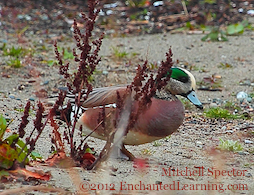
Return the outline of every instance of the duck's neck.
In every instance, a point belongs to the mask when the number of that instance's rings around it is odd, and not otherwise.
[[[177,97],[173,95],[170,93],[169,93],[162,89],[163,90],[158,91],[160,90],[157,90],[155,95],[154,98],[164,100],[172,101],[173,100],[177,100]]]

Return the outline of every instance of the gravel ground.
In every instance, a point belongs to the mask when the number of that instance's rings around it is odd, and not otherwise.
[[[242,107],[242,112],[248,112],[251,118],[244,120],[207,119],[202,112],[186,104],[186,118],[183,125],[168,139],[163,139],[156,142],[137,146],[130,146],[126,147],[136,156],[147,160],[147,165],[142,171],[136,168],[132,161],[117,159],[103,163],[102,167],[95,171],[88,171],[81,168],[69,169],[39,165],[35,165],[45,171],[50,171],[53,178],[46,182],[16,180],[8,183],[0,184],[0,194],[5,192],[9,189],[38,185],[58,187],[71,194],[77,190],[81,193],[92,194],[234,194],[253,194],[254,186],[253,156],[254,152],[254,141],[253,102],[240,104],[235,95],[241,91],[250,94],[254,92],[253,86],[254,60],[254,32],[246,32],[238,37],[229,37],[229,42],[201,42],[202,35],[174,34],[162,34],[120,38],[105,38],[100,53],[102,60],[97,70],[94,86],[106,86],[130,82],[134,74],[137,63],[147,59],[154,64],[164,59],[169,47],[173,50],[173,58],[177,66],[184,66],[191,70],[199,83],[205,77],[215,74],[221,76],[221,91],[212,91],[196,90],[199,98],[206,108],[223,105],[224,101],[229,100]],[[15,132],[23,114],[18,110],[24,107],[28,99],[32,100],[32,104],[36,105],[36,92],[43,92],[47,95],[55,95],[57,87],[63,86],[65,81],[58,73],[57,66],[49,67],[45,62],[54,59],[52,41],[59,35],[54,34],[45,36],[38,36],[32,35],[24,37],[24,43],[19,44],[23,47],[31,48],[36,50],[34,56],[25,58],[21,68],[12,68],[5,63],[9,60],[8,56],[0,56],[1,81],[0,96],[0,113],[6,117],[14,119],[9,128]],[[50,155],[51,145],[49,135],[52,129],[47,126],[37,144],[36,149],[45,159]],[[226,140],[236,140],[244,146],[242,152],[222,152],[216,149],[220,142],[219,138]],[[17,45],[18,40],[15,35],[3,33],[0,36],[0,40],[7,42],[7,46]],[[97,152],[104,146],[105,142],[89,137],[88,145],[95,148]],[[71,37],[62,35],[59,41],[60,46],[74,47]],[[116,59],[111,49],[115,47],[129,54],[125,59]],[[159,190],[142,189],[143,183],[147,187],[161,184]],[[178,171],[186,171],[190,173],[201,171],[200,174],[174,175]],[[50,105],[54,100],[50,98],[40,98],[44,103]],[[219,68],[220,63],[231,64],[231,68]],[[33,114],[27,132],[33,128],[32,124]],[[127,191],[136,184],[140,184],[133,191]],[[41,194],[42,192],[31,191],[26,194]],[[167,184],[175,184],[175,189],[171,186],[170,192]],[[89,192],[84,192],[84,187],[90,187]],[[230,184],[233,190],[227,189]],[[38,49],[46,46],[46,50]],[[182,190],[177,189],[178,183]],[[234,170],[235,176],[230,175]],[[240,81],[246,85],[239,85]],[[215,169],[217,174],[224,174],[215,176]],[[114,186],[114,190],[108,190]],[[243,190],[243,186],[248,188]]]

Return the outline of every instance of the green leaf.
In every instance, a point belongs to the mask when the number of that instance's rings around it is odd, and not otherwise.
[[[65,61],[67,59],[74,59],[73,53],[66,50],[64,50],[64,57]]]
[[[236,24],[229,25],[227,28],[227,34],[230,35],[238,35],[243,33],[244,31],[244,25],[240,23],[236,23]]]
[[[14,161],[10,160],[7,159],[1,156],[0,157],[0,168],[8,169],[12,167]]]
[[[0,145],[0,167],[7,169],[8,169],[12,166],[15,159],[17,159],[18,155],[16,150],[10,147],[12,146],[9,145],[4,143]]]
[[[5,139],[10,146],[12,144],[14,140],[15,140],[20,136],[17,134],[13,134],[11,135],[7,138]]]
[[[50,65],[50,67],[58,63],[57,62],[56,60],[48,60],[47,63],[49,67]]]
[[[243,28],[249,28],[251,26],[248,21],[249,20],[244,20],[240,23],[245,27]]]
[[[17,154],[19,154],[19,156],[17,156],[17,158],[18,162],[22,162],[23,160],[26,156],[28,152],[29,152],[27,147],[25,143],[24,144],[23,140],[19,139],[18,140],[16,144],[16,150]],[[7,142],[10,146],[13,142],[13,141],[17,139],[18,138],[18,134],[13,134],[11,135],[7,138],[6,139]],[[27,158],[25,162],[26,163],[28,163],[29,159]],[[21,149],[23,149],[22,151],[21,153]]]
[[[209,35],[208,33],[207,35],[205,35],[202,39],[201,37],[201,41],[206,41],[208,39]]]
[[[23,150],[22,153],[20,148],[16,148],[16,150],[19,155],[18,157],[17,155],[17,160],[19,163],[23,162],[23,161],[27,154],[28,153]],[[25,163],[26,164],[30,161],[28,160],[30,159],[26,158]]]
[[[4,170],[0,170],[0,179],[4,176],[9,176],[9,172],[8,172]]]
[[[0,141],[2,139],[4,134],[7,127],[7,123],[5,118],[1,115],[0,116]]]
[[[225,35],[226,34],[217,27],[215,27],[211,29],[210,33],[204,36],[201,40],[204,41],[208,40],[209,42],[209,40],[212,41],[228,41],[228,40]]]
[[[85,153],[89,153],[94,154],[96,153],[89,148],[86,148]]]
[[[24,151],[27,152],[28,152],[28,149],[26,144],[20,139],[19,139],[17,143],[17,144],[20,148],[24,148]]]
[[[40,159],[42,159],[42,157],[38,152],[32,151],[30,155],[31,156],[33,160]]]
[[[224,141],[223,139],[219,138],[220,139],[220,143],[218,147],[218,149],[223,150],[231,151],[236,152],[242,151],[243,149],[242,145],[237,141],[229,140]]]
[[[221,37],[221,41],[228,41],[228,39],[226,37],[222,35]]]
[[[212,31],[209,35],[210,40],[212,41],[216,41],[220,40],[218,39],[219,37],[219,32],[217,31],[212,32],[214,31]]]

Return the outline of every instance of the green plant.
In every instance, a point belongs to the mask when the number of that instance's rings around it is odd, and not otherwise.
[[[64,49],[66,48],[58,48],[59,52],[62,54],[64,60],[70,59],[74,59],[74,57],[73,53],[70,48]]]
[[[244,31],[244,27],[242,23],[235,23],[237,24],[232,24],[228,26],[227,27],[226,31],[227,35],[239,35],[243,33]]]
[[[225,63],[220,63],[218,66],[218,68],[227,69],[228,68],[232,68],[233,66],[231,64]]]
[[[228,39],[226,37],[225,32],[222,31],[218,28],[220,27],[213,27],[210,32],[201,39],[203,41],[213,41],[211,42],[218,41],[228,41]]]
[[[185,26],[175,29],[174,32],[179,32],[186,31],[187,29],[187,31],[196,29],[200,29],[204,31],[206,30],[202,29],[203,25],[202,28],[200,24],[200,26],[196,25],[194,25],[190,22],[189,21],[185,23]]]
[[[119,59],[127,57],[128,53],[124,51],[120,51],[120,48],[118,47],[112,47],[113,54],[115,57]]]
[[[213,118],[222,119],[220,118],[229,119],[235,119],[244,118],[244,116],[238,115],[234,114],[236,115],[230,113],[229,110],[218,107],[214,107],[216,108],[211,108],[204,111],[206,117]]]
[[[245,31],[243,30],[247,29],[253,30],[253,28],[250,23],[246,20],[243,20],[242,22],[234,24],[232,24],[228,26],[227,27],[226,31],[227,35],[240,35]]]
[[[188,21],[187,23],[186,21],[185,27],[186,25],[185,29],[186,28],[189,30],[194,30],[195,28],[196,27],[192,24],[190,24],[192,23]]]
[[[142,11],[136,12],[130,15],[130,19],[133,20],[144,20],[144,16],[147,15],[148,11],[149,10],[145,9]]]
[[[2,51],[6,49],[6,43],[2,43],[4,44],[0,47],[0,51],[1,49]]]
[[[35,155],[34,154],[36,153],[30,153],[29,149],[28,149],[26,144],[21,140],[18,134],[14,133],[4,139],[4,135],[8,126],[5,118],[1,115],[0,116],[0,170],[5,169],[10,169],[13,165],[15,161],[26,164],[29,162],[28,156],[29,154],[32,159],[35,159],[40,156],[39,154]]]
[[[46,63],[47,65],[51,67],[51,66],[59,64],[58,63],[58,61],[56,60],[48,60]]]
[[[244,167],[248,167],[249,168],[253,166],[254,166],[254,163],[248,163],[244,165]]]
[[[143,155],[151,155],[155,153],[156,152],[149,149],[142,149],[141,152]]]
[[[171,137],[171,135],[170,135],[166,137],[165,136],[164,141],[168,142]]]
[[[222,118],[229,119],[234,118],[230,113],[228,110],[220,108],[221,107],[214,107],[216,108],[211,108],[207,110],[204,111],[206,117],[213,118]]]
[[[29,53],[29,49],[27,49],[20,47],[15,48],[13,45],[11,48],[7,48],[6,45],[3,49],[3,55],[6,56],[10,56],[15,57],[17,58],[22,57]]]
[[[6,62],[7,64],[8,65],[15,68],[20,68],[22,66],[21,61],[17,58],[11,58],[10,60]]]
[[[63,58],[63,60],[68,60],[73,59],[75,58],[73,54],[73,53],[70,48],[66,48],[68,49],[58,47],[59,52]],[[54,59],[52,60],[45,61],[46,64],[51,67],[51,66],[59,64],[58,63],[58,61]]]
[[[204,4],[206,3],[211,4],[215,4],[216,2],[216,0],[203,0],[199,3]]]
[[[153,144],[154,147],[158,147],[162,145],[163,144],[158,141],[154,141]]]
[[[237,141],[229,140],[224,141],[223,139],[219,138],[220,139],[220,143],[218,147],[217,148],[221,150],[233,151],[234,152],[242,151],[243,149],[242,145]]]
[[[223,104],[223,108],[227,109],[228,110],[235,111],[235,110],[239,111],[242,109],[240,107],[236,105],[236,103],[229,101],[228,100],[225,104],[224,106]]]
[[[145,5],[147,1],[148,0],[127,0],[126,3],[129,7],[131,7],[136,8],[145,6]]]
[[[15,68],[20,68],[22,65],[20,58],[25,56],[26,55],[30,54],[30,56],[33,52],[33,50],[31,49],[26,49],[22,47],[17,47],[17,48],[13,46],[11,48],[7,48],[5,42],[1,48],[2,52],[3,50],[3,55],[6,56],[10,56],[11,58],[6,62],[7,64],[8,65]]]

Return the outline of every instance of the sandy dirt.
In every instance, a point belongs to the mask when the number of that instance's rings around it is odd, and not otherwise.
[[[202,111],[192,107],[186,107],[186,118],[183,125],[169,139],[162,139],[156,142],[137,146],[126,146],[138,158],[146,159],[148,165],[143,169],[137,169],[133,162],[122,159],[112,159],[102,164],[101,168],[95,171],[88,171],[78,167],[71,170],[67,169],[38,165],[43,171],[50,171],[52,175],[50,181],[29,182],[21,179],[6,183],[0,185],[0,194],[5,192],[9,189],[16,189],[20,187],[37,186],[37,185],[58,187],[65,190],[67,194],[73,194],[77,189],[80,193],[93,194],[253,194],[254,188],[254,173],[253,169],[254,161],[253,111],[248,111],[252,119],[240,120],[209,119],[205,117]],[[197,95],[206,108],[213,106],[221,106],[227,99],[240,105],[235,95],[240,91],[244,91],[249,94],[254,92],[253,85],[240,85],[239,83],[248,80],[253,84],[254,64],[254,32],[246,32],[238,37],[229,37],[229,42],[201,42],[202,35],[174,34],[160,34],[135,37],[115,38],[105,38],[100,53],[102,60],[98,68],[98,72],[95,76],[94,86],[108,86],[116,84],[131,82],[137,63],[147,59],[154,64],[165,59],[165,54],[171,46],[173,53],[173,58],[176,66],[183,66],[189,68],[199,83],[204,77],[216,74],[221,76],[221,85],[222,91],[209,91],[197,90]],[[1,73],[0,82],[0,113],[6,117],[14,120],[9,127],[13,131],[17,131],[18,125],[21,120],[22,113],[17,110],[24,107],[29,98],[34,106],[39,99],[34,93],[42,89],[49,95],[54,95],[57,88],[64,85],[64,79],[59,75],[57,66],[49,67],[44,61],[54,59],[52,41],[51,37],[39,37],[35,35],[25,37],[26,41],[22,46],[34,48],[44,45],[48,48],[47,51],[36,52],[32,59],[28,59],[23,62],[24,67],[15,69],[9,67],[6,63],[8,56],[0,56]],[[51,154],[51,142],[49,136],[52,130],[49,125],[44,131],[37,144],[36,149],[45,159]],[[222,152],[216,148],[220,142],[219,138],[226,140],[238,140],[244,148],[241,152]],[[90,137],[87,142],[90,147],[94,147],[97,152],[104,146],[105,142]],[[130,55],[123,59],[115,59],[112,55],[112,47],[119,47],[119,51],[125,51]],[[8,46],[16,45],[17,41],[14,35],[1,33],[0,40],[6,40]],[[61,46],[66,45],[71,48],[74,46],[72,39],[65,35],[58,44]],[[30,123],[27,128],[28,133],[33,127],[33,120],[35,116],[31,114]],[[222,63],[228,63],[233,67],[224,69],[218,66]],[[43,98],[43,102],[48,104],[54,102],[55,99]],[[27,194],[40,194],[44,192],[28,191]],[[91,188],[87,192],[83,191],[86,188]],[[253,107],[254,99],[249,105]],[[242,105],[243,111],[248,109]],[[133,57],[134,52],[137,56]]]

